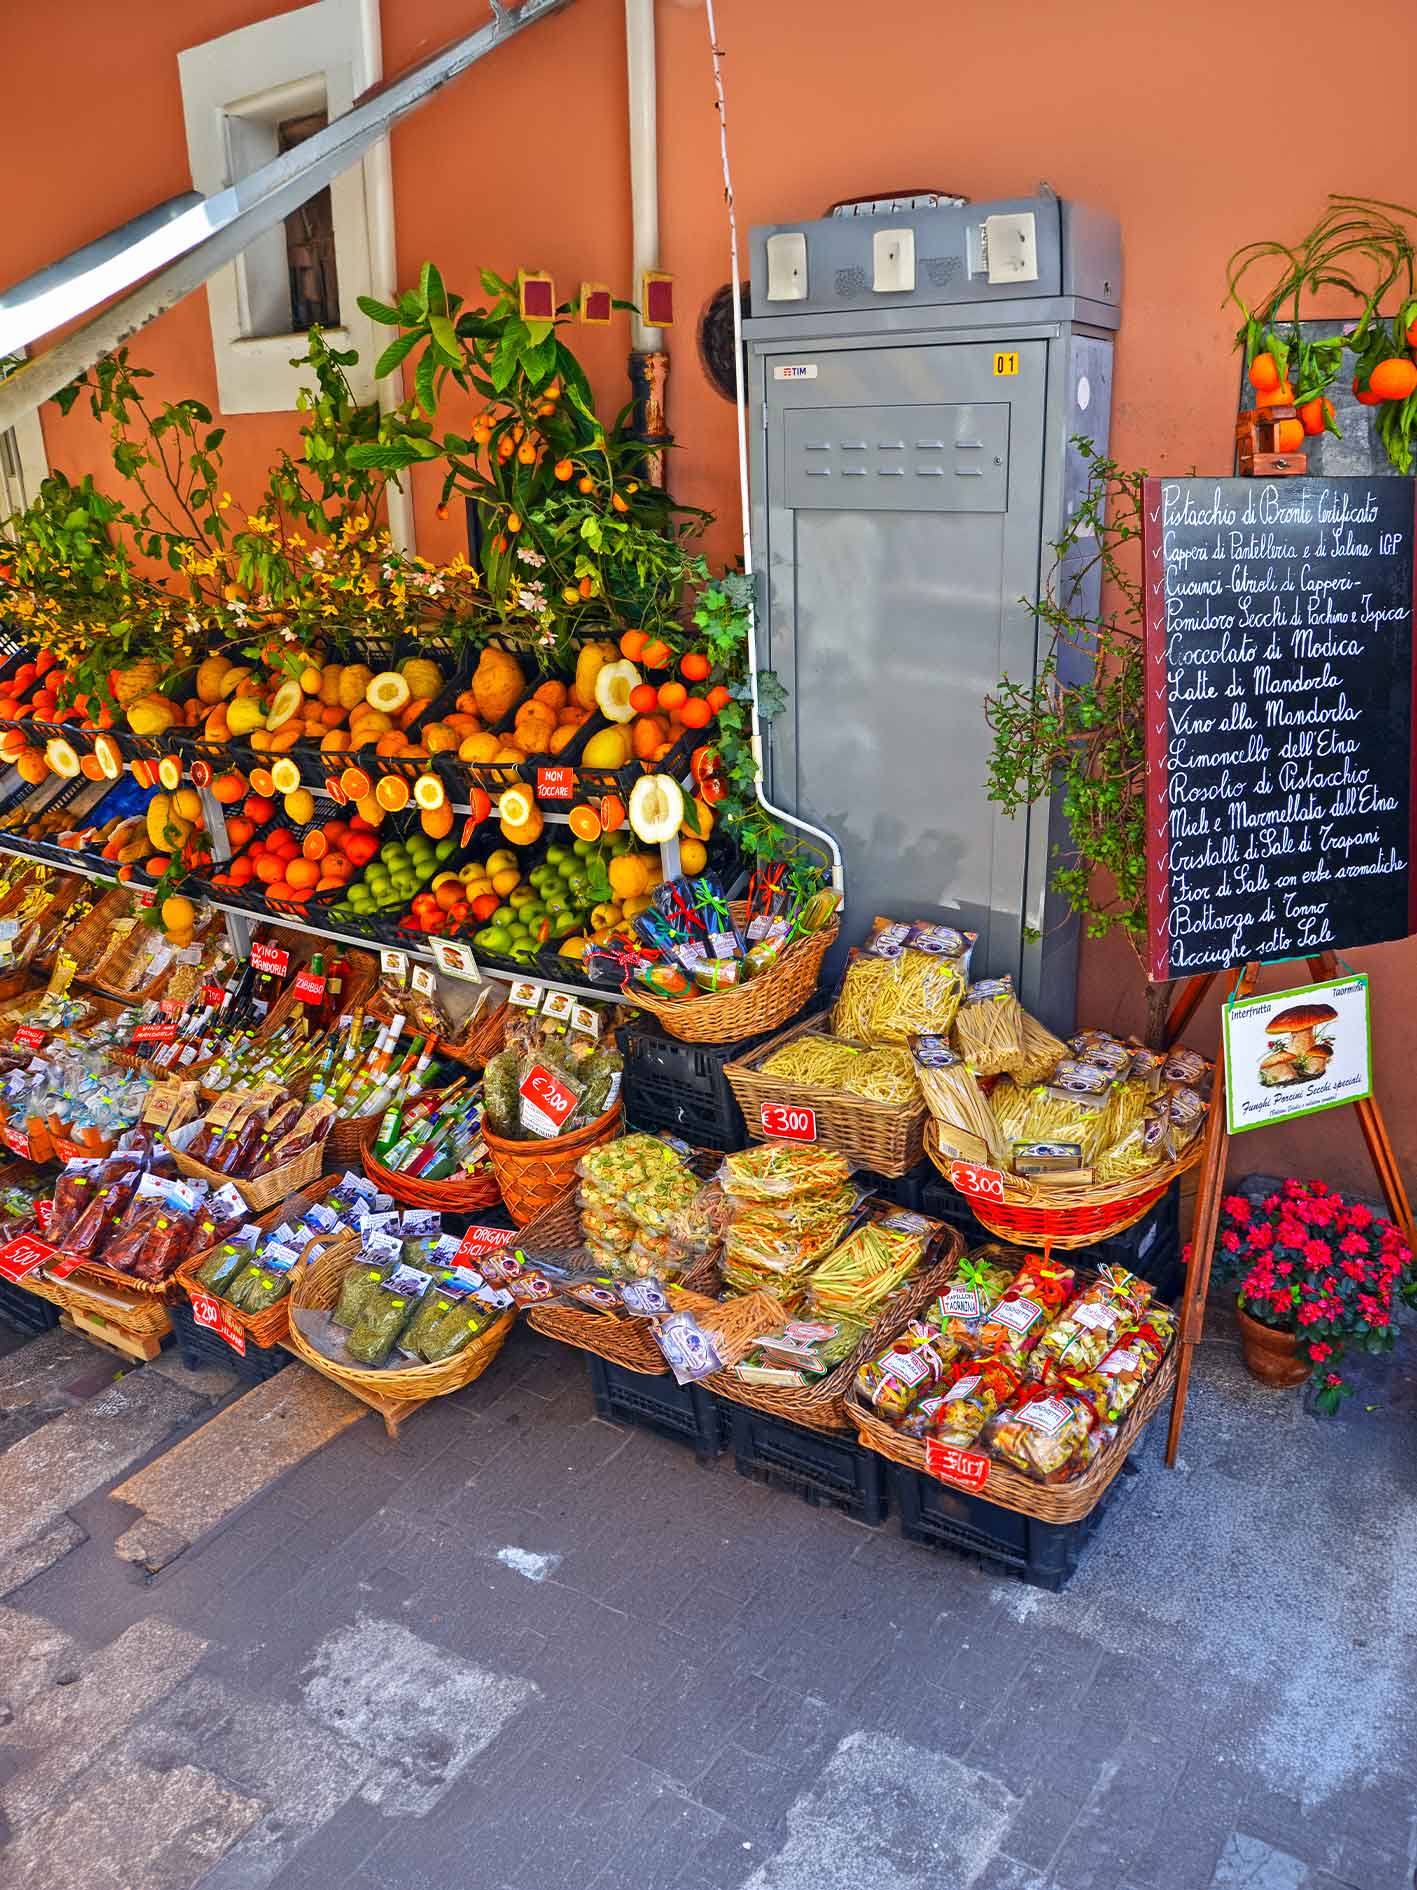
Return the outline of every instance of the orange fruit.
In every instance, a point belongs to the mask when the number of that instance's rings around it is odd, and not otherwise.
[[[1381,401],[1404,401],[1417,387],[1417,364],[1403,357],[1395,357],[1378,362],[1371,371],[1369,377],[1369,388]]]
[[[684,684],[676,681],[670,681],[659,686],[657,694],[658,707],[662,710],[672,712],[683,707],[688,698],[688,692]]]
[[[1330,401],[1323,396],[1317,396],[1298,407],[1298,416],[1306,436],[1314,436],[1324,432],[1328,421],[1332,419],[1334,410]]]
[[[656,638],[643,645],[640,654],[640,659],[647,668],[654,669],[668,668],[672,660],[672,652],[668,644],[661,639]]]
[[[658,705],[659,691],[653,683],[640,683],[631,690],[628,698],[631,708],[637,713],[645,714],[653,712]]]
[[[256,862],[255,875],[263,884],[270,885],[280,882],[283,878],[284,868],[279,856],[271,853],[262,855]]]
[[[569,829],[577,839],[593,841],[599,838],[602,832],[602,822],[595,810],[588,805],[580,804],[571,809],[568,819]]]
[[[263,798],[273,797],[275,790],[275,784],[271,772],[263,767],[252,769],[249,779],[251,789],[254,794]]]
[[[1352,385],[1353,391],[1360,404],[1369,405],[1381,404],[1382,396],[1367,388],[1360,386],[1359,376],[1355,375]]]
[[[1293,386],[1288,380],[1280,381],[1274,388],[1260,391],[1256,394],[1255,405],[1257,410],[1277,405],[1293,405]]]
[[[558,481],[565,482],[571,478],[574,470],[573,462],[567,458],[557,461],[554,468],[554,476]]]
[[[626,818],[626,809],[623,801],[617,795],[607,795],[602,798],[599,807],[599,819],[602,831],[606,833],[612,833],[624,826]]]
[[[696,729],[705,728],[713,718],[713,712],[706,698],[700,697],[691,697],[683,704],[680,714],[685,727]]]
[[[1272,353],[1265,351],[1255,356],[1249,368],[1249,377],[1253,386],[1261,393],[1269,391],[1279,386],[1281,377],[1278,365]]]
[[[242,814],[257,826],[262,825],[271,818],[275,810],[274,799],[252,792],[242,805]]]
[[[1285,419],[1275,424],[1275,451],[1280,454],[1292,453],[1300,449],[1305,437],[1304,427],[1299,419]]]
[[[374,789],[375,800],[386,812],[398,813],[408,806],[411,796],[408,784],[401,776],[385,775],[380,778]]]
[[[320,829],[313,829],[305,835],[301,843],[301,852],[306,861],[321,861],[328,852],[330,843],[326,832]]]
[[[314,861],[298,857],[289,861],[286,868],[286,879],[288,884],[295,888],[313,888],[321,876],[319,867]]]
[[[648,634],[642,630],[632,629],[623,633],[619,641],[620,655],[634,662],[640,658],[649,640]]]
[[[645,716],[637,719],[632,728],[632,744],[635,757],[642,760],[649,759],[665,741],[668,731],[666,723],[659,716]]]
[[[339,777],[340,785],[350,801],[357,801],[367,796],[371,791],[372,785],[369,775],[361,768],[351,766],[344,769]]]
[[[688,681],[702,681],[708,678],[712,666],[709,658],[702,652],[692,651],[685,654],[680,661],[680,672]]]
[[[712,712],[716,715],[726,707],[732,699],[730,690],[725,685],[718,685],[709,691],[706,699]]]
[[[246,817],[238,815],[230,817],[225,822],[228,841],[234,851],[238,851],[249,843],[255,832],[255,825]]]
[[[216,777],[211,784],[211,791],[215,799],[223,805],[233,805],[244,797],[247,791],[247,784],[241,773],[232,771]]]

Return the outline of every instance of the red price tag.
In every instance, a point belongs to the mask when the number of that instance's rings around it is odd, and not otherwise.
[[[91,1159],[93,1151],[68,1139],[56,1136],[52,1139],[56,1155],[65,1162],[82,1159]]]
[[[220,1006],[224,1001],[226,993],[223,986],[213,983],[203,984],[200,995],[203,1006],[210,1007]]]
[[[20,1026],[14,1033],[13,1042],[17,1048],[38,1049],[46,1042],[47,1032],[39,1027],[31,1026]]]
[[[13,1283],[52,1260],[57,1250],[32,1232],[27,1232],[0,1247],[0,1277]]]
[[[175,1041],[177,1030],[175,1020],[138,1026],[133,1032],[130,1041],[135,1044],[143,1042],[168,1043]]]
[[[513,1243],[517,1237],[517,1230],[480,1225],[474,1225],[467,1230],[454,1256],[454,1266],[478,1258],[499,1248]]]
[[[284,977],[289,968],[290,956],[287,950],[258,941],[253,944],[251,951],[251,964],[256,971]]]
[[[65,1278],[74,1271],[86,1264],[85,1256],[60,1252],[57,1257],[47,1268],[48,1275],[56,1280]]]
[[[307,1003],[318,1003],[322,1001],[325,993],[326,981],[323,975],[310,973],[307,969],[296,974],[293,986],[293,991],[296,998]]]
[[[1003,1203],[1005,1197],[1005,1178],[1002,1171],[957,1160],[950,1163],[949,1178],[956,1189],[968,1198],[979,1199]]]
[[[246,1337],[243,1329],[231,1316],[229,1310],[221,1301],[203,1294],[194,1294],[191,1301],[195,1323],[214,1332],[234,1350],[243,1355],[246,1349]]]
[[[536,794],[539,799],[571,799],[575,789],[575,771],[569,767],[556,767],[538,768],[536,772]]]
[[[25,1159],[30,1157],[30,1144],[28,1136],[6,1125],[0,1133],[6,1146],[15,1154]]]
[[[40,1200],[35,1202],[35,1211],[41,1233],[46,1232],[52,1217],[53,1207],[52,1201]]]
[[[536,1107],[559,1129],[574,1111],[577,1099],[574,1093],[550,1071],[539,1065],[533,1065],[520,1085],[520,1094]]]
[[[925,1439],[925,1462],[927,1472],[938,1480],[969,1491],[979,1491],[987,1482],[990,1470],[990,1460],[983,1455],[942,1444],[934,1439]]]
[[[805,1106],[764,1103],[760,1105],[760,1121],[765,1132],[775,1137],[810,1142],[817,1140],[817,1128],[814,1110]]]
[[[155,904],[156,894],[150,891],[140,894],[139,901],[140,908],[149,909]]]

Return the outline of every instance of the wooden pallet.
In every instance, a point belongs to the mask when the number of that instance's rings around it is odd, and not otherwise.
[[[154,1334],[135,1334],[127,1332],[100,1317],[83,1312],[65,1310],[60,1317],[60,1325],[76,1333],[130,1361],[144,1363],[156,1358],[162,1349],[164,1337]]]

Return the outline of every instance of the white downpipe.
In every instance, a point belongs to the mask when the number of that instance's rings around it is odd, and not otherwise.
[[[625,0],[628,83],[628,111],[633,237],[633,300],[637,300],[644,271],[659,267],[659,224],[656,83],[656,46],[654,0]],[[632,345],[639,352],[658,352],[662,347],[662,330],[645,326],[638,312],[632,318]]]
[[[389,137],[385,136],[370,147],[363,159],[367,219],[370,244],[371,291],[376,298],[388,304],[396,303],[398,290],[394,221],[394,198]],[[385,486],[390,536],[395,548],[412,557],[416,544],[410,471],[401,486],[390,479]],[[380,0],[361,0],[359,23],[362,52],[371,90],[383,77]],[[402,369],[377,382],[377,400],[382,412],[392,412],[404,397]]]
[[[734,193],[729,162],[726,122],[726,106],[713,0],[705,0],[720,129],[720,141],[725,199],[729,218],[736,410],[744,568],[749,577],[754,571],[751,538],[746,390],[744,385],[739,256]],[[831,857],[833,885],[844,897],[845,881],[843,857],[836,839],[829,832],[770,802],[764,794],[762,744],[758,702],[759,674],[755,614],[750,603],[748,653],[753,699],[751,707],[752,751],[756,773],[755,788],[757,799],[765,811],[822,843]]]

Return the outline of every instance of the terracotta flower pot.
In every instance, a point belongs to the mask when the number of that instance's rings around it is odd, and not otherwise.
[[[1299,1355],[1297,1333],[1279,1331],[1258,1322],[1236,1306],[1245,1365],[1250,1374],[1259,1381],[1275,1388],[1295,1387],[1304,1383],[1310,1375],[1310,1364]]]

